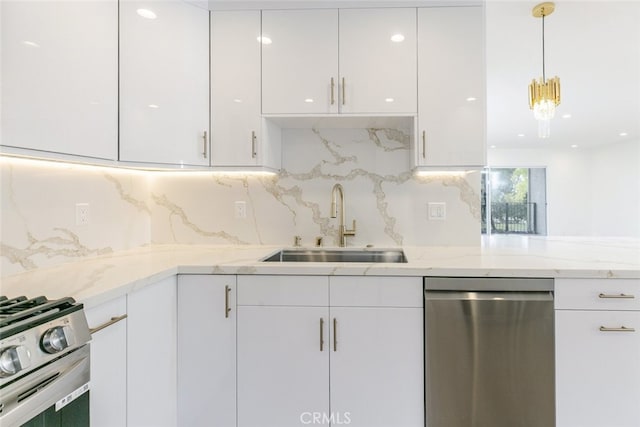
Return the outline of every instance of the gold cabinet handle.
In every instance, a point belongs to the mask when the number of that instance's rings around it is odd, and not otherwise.
[[[127,314],[123,314],[123,315],[115,317],[113,317],[108,321],[101,325],[90,329],[90,334],[93,334],[106,328],[127,318]]]
[[[257,154],[256,149],[256,135],[255,131],[252,131],[251,139],[252,141],[252,158],[256,158]]]
[[[617,327],[610,327],[600,326],[599,330],[602,332],[635,332],[635,328],[632,328],[623,326]]]
[[[324,319],[322,318],[320,318],[320,349],[321,353],[323,351],[324,343]]]
[[[207,130],[203,131],[203,137],[202,135],[203,141],[203,150],[202,155],[203,153],[203,158],[207,158],[207,140],[208,142],[207,134]]]
[[[426,158],[426,132],[424,129],[422,132],[422,155],[423,159]]]
[[[331,77],[331,92],[330,101],[331,105],[334,105],[335,101],[334,91],[335,87],[335,82],[333,77]]]
[[[621,293],[619,294],[608,294],[600,293],[598,298],[605,299],[634,299],[635,297],[634,295]]]
[[[226,285],[225,288],[225,318],[229,318],[229,314],[231,310],[230,306],[229,305],[229,295],[231,291],[231,289],[230,287]]]
[[[334,352],[338,351],[337,350],[337,319],[335,318],[333,318],[333,327],[334,331],[333,336],[333,340]]]
[[[345,79],[343,76],[342,81],[342,105],[345,105],[346,101],[346,94],[345,83]]]

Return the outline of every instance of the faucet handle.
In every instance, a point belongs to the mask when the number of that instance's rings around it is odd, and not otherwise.
[[[346,235],[351,236],[355,236],[356,234],[356,221],[354,218],[353,223],[353,228],[349,230],[349,228],[348,230],[345,225],[344,230],[343,234]]]
[[[294,247],[300,247],[301,245],[301,240],[302,240],[301,236],[297,235],[295,236],[294,237]]]

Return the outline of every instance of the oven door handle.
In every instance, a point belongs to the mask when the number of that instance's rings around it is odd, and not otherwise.
[[[113,317],[108,321],[94,328],[90,328],[90,334],[92,335],[99,331],[100,331],[110,326],[127,318],[127,314],[124,314],[120,316]]]

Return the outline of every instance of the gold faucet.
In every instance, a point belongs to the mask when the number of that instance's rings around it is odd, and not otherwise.
[[[353,220],[353,229],[350,230],[346,228],[345,223],[345,212],[344,191],[342,185],[338,183],[334,185],[332,190],[331,213],[331,218],[336,218],[338,214],[337,207],[337,196],[339,193],[341,209],[339,220],[339,247],[346,247],[346,236],[356,236],[356,222],[357,221]]]

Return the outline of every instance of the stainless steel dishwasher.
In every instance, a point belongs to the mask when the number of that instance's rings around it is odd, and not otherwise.
[[[555,381],[553,279],[505,278],[425,278],[425,397],[426,427],[555,427]]]

